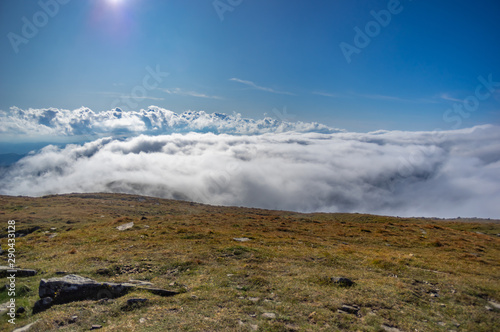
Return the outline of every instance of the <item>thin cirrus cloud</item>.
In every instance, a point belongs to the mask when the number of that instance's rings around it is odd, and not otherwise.
[[[93,92],[96,94],[104,95],[108,97],[123,99],[133,99],[148,100],[161,101],[165,99],[160,97],[144,96],[138,96],[134,95],[134,96],[116,92]]]
[[[393,101],[397,102],[414,103],[423,103],[430,104],[437,103],[437,101],[429,98],[419,98],[413,99],[403,98],[396,96],[385,95],[377,94],[367,94],[351,92],[342,93],[332,93],[321,91],[313,91],[312,94],[331,98],[360,98],[374,100]]]
[[[251,81],[239,79],[240,78],[231,78],[230,81],[232,81],[246,85],[254,89],[268,92],[276,94],[293,95],[295,95],[293,93],[285,91],[279,91],[271,88],[260,86]]]
[[[447,101],[451,101],[461,103],[464,101],[457,98],[455,98],[451,96],[449,96],[451,95],[447,93],[443,93],[438,97],[440,98]]]
[[[169,94],[184,96],[194,97],[199,98],[216,99],[220,100],[224,98],[217,96],[213,96],[193,91],[188,91],[178,88],[174,88],[172,89],[160,89],[160,90]]]
[[[403,216],[468,217],[500,218],[500,128],[488,125],[466,129],[440,132],[419,132],[381,131],[369,133],[339,132],[335,133],[297,132],[270,133],[258,135],[236,135],[205,133],[192,133],[150,136],[142,135],[126,139],[101,138],[81,145],[76,144],[63,147],[49,146],[20,160],[0,176],[0,194],[36,196],[76,192],[108,192],[127,193],[186,200],[212,204],[243,206],[309,212],[315,211],[336,212],[361,212]]]

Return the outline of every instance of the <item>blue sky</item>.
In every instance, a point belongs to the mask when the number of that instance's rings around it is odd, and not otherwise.
[[[470,112],[450,111],[467,97],[474,96],[481,83],[478,77],[500,83],[500,1],[426,1],[422,0],[378,1],[219,0],[58,0],[5,0],[0,2],[0,110],[7,111],[12,105],[23,109],[52,107],[70,109],[86,106],[98,113],[118,106],[128,111],[155,105],[180,113],[189,110],[229,113],[236,112],[251,118],[277,115],[273,110],[286,111],[289,119],[320,123],[353,131],[454,129],[484,124],[500,124],[500,90],[498,86]],[[364,32],[367,25],[374,27],[372,11],[378,13],[393,8],[389,23],[372,31],[369,45],[352,54],[349,64],[340,47],[342,42],[355,46],[356,26]],[[25,22],[39,24],[36,32],[30,31]],[[46,14],[40,3],[47,4],[51,15]],[[480,96],[487,96],[488,90],[482,86]],[[155,80],[150,71],[161,72]]]

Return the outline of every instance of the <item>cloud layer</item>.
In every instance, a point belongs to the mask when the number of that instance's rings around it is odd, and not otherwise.
[[[13,165],[0,180],[0,194],[38,196],[48,194],[79,192],[122,192],[196,201],[204,203],[256,207],[299,211],[360,212],[405,216],[470,217],[500,217],[500,127],[481,126],[468,129],[444,132],[415,132],[333,133],[329,134],[289,132],[248,136],[204,133],[195,133],[154,136],[143,135],[123,140],[103,138],[81,145],[69,145],[64,148],[49,146]]]
[[[110,110],[97,113],[87,108],[80,108],[73,111],[53,108],[24,110],[13,106],[8,113],[0,110],[0,135],[29,136],[55,136],[108,135],[112,134],[121,135],[144,133],[149,134],[163,134],[192,132],[238,134],[253,135],[274,132],[285,132],[289,131],[330,133],[340,131],[317,123],[289,122],[267,117],[259,120],[244,118],[239,114],[230,115],[219,113],[207,113],[203,111],[188,111],[180,114],[155,106],[151,106],[146,110],[125,112],[119,109]]]

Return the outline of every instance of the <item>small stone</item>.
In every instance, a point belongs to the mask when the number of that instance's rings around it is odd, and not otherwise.
[[[153,283],[145,281],[139,280],[129,279],[129,283],[142,286],[153,286]]]
[[[358,306],[345,305],[345,304],[341,306],[340,311],[345,312],[351,314],[358,314],[358,313],[360,309]]]
[[[251,240],[251,239],[244,237],[240,238],[233,238],[234,241],[241,242],[246,242]]]
[[[134,223],[132,222],[124,224],[123,224],[119,226],[115,227],[120,231],[122,231],[132,228],[134,225]]]
[[[144,318],[140,318],[139,321],[139,323],[144,324],[146,321],[146,319]]]
[[[437,324],[441,326],[446,326],[446,323],[442,322],[438,322]]]
[[[355,283],[349,279],[344,277],[332,277],[331,279],[332,283],[336,284],[342,287],[350,287],[354,285]]]
[[[23,327],[19,328],[13,330],[12,332],[26,332],[30,331],[33,326],[34,325],[38,322],[36,321],[34,322],[29,324]]]
[[[401,330],[395,327],[384,324],[382,324],[381,327],[384,331],[389,332],[401,332]]]
[[[252,302],[257,302],[261,299],[258,297],[249,297],[248,300]]]
[[[254,331],[258,331],[258,325],[254,324],[249,324],[250,329]]]
[[[500,304],[496,302],[492,301],[488,301],[489,304],[494,308],[498,310],[500,310]]]
[[[92,330],[101,329],[102,327],[102,325],[99,325],[96,324],[92,325],[90,330]]]
[[[78,317],[79,316],[74,315],[69,319],[68,323],[71,324],[75,323],[77,321]]]
[[[276,318],[276,314],[274,313],[264,313],[263,312],[262,317],[270,319],[274,319]]]

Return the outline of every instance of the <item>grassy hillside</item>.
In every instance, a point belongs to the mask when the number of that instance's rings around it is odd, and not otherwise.
[[[6,250],[7,220],[15,219],[17,231],[31,234],[17,239],[17,262],[20,268],[32,268],[39,271],[36,277],[17,278],[17,303],[29,309],[18,317],[16,327],[36,321],[33,331],[86,331],[94,324],[103,325],[102,331],[381,331],[393,329],[404,331],[500,331],[500,310],[494,306],[500,301],[500,227],[499,221],[414,219],[355,214],[304,214],[243,208],[209,206],[186,202],[117,194],[77,194],[36,198],[0,196],[1,245]],[[37,299],[39,279],[60,276],[57,272],[72,273],[102,281],[125,282],[132,279],[149,281],[162,288],[181,291],[179,295],[167,298],[136,291],[118,299],[77,302],[55,306],[34,316],[30,310]],[[333,283],[331,277],[347,277],[356,283],[351,288]],[[127,298],[148,297],[147,303],[130,308],[126,306]],[[9,332],[12,328],[5,316],[0,318],[0,330]],[[356,314],[338,310],[345,304],[360,309]],[[133,228],[120,232],[116,227],[134,221]],[[9,300],[8,293],[4,289],[0,293],[0,304]],[[3,253],[0,265],[6,265],[7,259]],[[245,242],[234,241],[242,237],[250,238]]]

